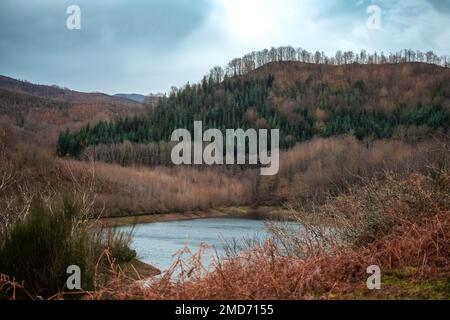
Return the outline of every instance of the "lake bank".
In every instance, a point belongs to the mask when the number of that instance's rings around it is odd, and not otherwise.
[[[138,224],[154,223],[159,222],[179,221],[199,219],[210,218],[240,218],[253,219],[276,220],[282,219],[287,220],[293,219],[292,218],[290,211],[281,207],[259,207],[255,208],[249,207],[221,207],[202,211],[175,213],[164,213],[160,214],[138,215],[102,218],[96,221],[100,223],[104,227],[113,227],[126,226]]]
[[[125,227],[137,225],[158,223],[165,222],[171,222],[219,218],[234,219],[273,220],[290,220],[290,211],[281,207],[260,207],[256,208],[246,207],[224,207],[220,208],[216,208],[205,211],[201,211],[178,213],[170,213],[128,216],[101,218],[95,221],[105,228]],[[132,271],[136,270],[144,278],[149,278],[161,273],[161,269],[150,263],[143,261],[140,257],[132,262],[134,263],[126,268]]]
[[[124,263],[120,265],[122,272],[131,279],[136,280],[151,278],[159,275],[162,273],[160,269],[150,264],[144,262],[139,259],[135,258],[130,263]]]

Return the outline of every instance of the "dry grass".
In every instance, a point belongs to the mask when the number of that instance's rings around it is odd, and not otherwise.
[[[204,277],[192,277],[193,272],[188,273],[192,276],[174,283],[167,278],[155,281],[148,287],[131,286],[127,288],[120,286],[111,286],[94,293],[91,298],[100,299],[106,297],[118,299],[315,299],[350,298],[359,291],[365,291],[366,268],[371,265],[379,265],[385,271],[414,267],[416,269],[415,280],[424,281],[436,275],[438,269],[449,276],[450,226],[449,212],[443,212],[420,223],[401,227],[389,236],[374,243],[369,247],[340,249],[336,251],[324,251],[305,260],[277,256],[275,247],[269,242],[223,264],[219,264],[216,271]],[[372,292],[365,292],[369,297]],[[382,292],[388,296],[389,291]],[[376,297],[377,293],[373,293],[372,297]],[[202,268],[198,265],[197,270]]]
[[[200,252],[193,254],[189,265],[177,263],[183,265],[181,278],[171,279],[173,270],[160,278],[149,281],[146,285],[116,286],[122,282],[117,278],[112,286],[108,286],[94,293],[90,298],[99,299],[107,297],[117,299],[308,299],[361,298],[393,298],[414,297],[414,292],[383,283],[383,291],[372,292],[366,289],[367,267],[371,265],[380,265],[383,275],[399,270],[414,270],[408,279],[406,288],[441,277],[450,277],[450,222],[449,199],[450,177],[449,172],[445,171],[433,177],[414,175],[405,180],[387,182],[385,190],[379,191],[378,200],[384,198],[387,202],[382,204],[378,202],[378,209],[382,211],[384,218],[391,217],[395,223],[386,230],[377,230],[377,237],[360,242],[358,237],[328,246],[316,241],[318,236],[326,239],[327,235],[313,232],[300,235],[304,241],[297,241],[298,250],[303,252],[302,258],[281,251],[276,238],[242,253],[227,260],[217,260],[215,272],[205,272],[199,260]],[[359,208],[358,203],[365,201],[365,192],[354,194],[355,207],[350,216],[361,209],[368,219],[372,213],[365,210],[370,206]],[[348,213],[340,205],[340,200],[333,204],[335,215],[341,215],[342,222],[351,221],[351,217],[343,215]],[[366,225],[359,225],[361,218],[358,222],[343,228],[340,235],[348,235],[348,229],[355,228],[365,230]],[[444,296],[448,287],[444,281],[443,290],[434,288],[431,295],[438,293]],[[377,201],[370,202],[375,206]]]
[[[168,168],[122,167],[118,165],[89,161],[83,162],[72,160],[59,159],[45,150],[35,146],[23,144],[8,146],[0,142],[0,226],[7,221],[26,215],[30,204],[36,198],[51,206],[60,203],[63,196],[68,195],[76,200],[84,212],[90,211],[93,217],[150,214],[203,210],[223,206],[238,206],[249,203],[251,198],[251,181],[243,177],[236,178],[213,169],[177,168]]]
[[[248,203],[250,196],[250,182],[243,179],[238,179],[210,170],[199,170],[192,168],[166,168],[122,167],[118,165],[101,163],[95,163],[96,176],[99,182],[99,206],[106,205],[103,211],[106,216],[117,216],[129,214],[137,215],[142,214],[152,214],[172,212],[182,212],[207,209],[222,206],[236,206]],[[82,162],[64,160],[63,162],[77,172],[86,172],[89,168],[90,164]]]

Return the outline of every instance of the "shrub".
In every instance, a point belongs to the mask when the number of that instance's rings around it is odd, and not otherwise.
[[[111,250],[111,254],[115,261],[119,263],[125,263],[130,262],[135,259],[137,255],[136,251],[130,248],[132,240],[131,234],[120,232],[114,229],[108,229],[106,233],[104,238],[105,246]]]
[[[100,259],[104,250],[109,249],[114,260],[127,262],[134,258],[135,254],[127,247],[128,243],[124,234],[116,233],[105,238],[99,230],[88,229],[88,222],[80,218],[78,209],[70,201],[65,201],[61,208],[51,209],[40,203],[33,203],[29,213],[24,219],[16,221],[0,234],[0,273],[8,276],[12,280],[22,284],[24,298],[26,293],[34,297],[40,296],[46,298],[67,291],[65,287],[66,281],[69,276],[66,272],[68,266],[75,265],[79,266],[81,271],[81,288],[85,291],[94,289],[96,285],[97,272],[106,273],[107,262]],[[0,287],[0,292],[7,296],[14,294],[9,286]],[[106,277],[97,277],[103,279]],[[117,254],[117,258],[113,255]]]
[[[66,268],[71,265],[78,265],[81,270],[82,288],[91,289],[93,285],[93,273],[96,255],[100,248],[100,244],[91,242],[92,238],[85,229],[76,226],[76,208],[66,202],[62,208],[52,211],[45,208],[40,204],[34,204],[28,216],[22,221],[18,221],[2,234],[0,241],[0,271],[12,277],[19,282],[23,282],[26,290],[33,295],[48,296],[63,290],[67,277]]]

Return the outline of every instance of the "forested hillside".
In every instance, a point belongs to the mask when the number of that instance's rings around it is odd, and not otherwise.
[[[65,131],[59,136],[58,154],[79,157],[86,147],[94,145],[112,145],[127,141],[138,144],[140,152],[154,152],[143,149],[142,144],[153,143],[151,149],[155,149],[155,143],[169,141],[173,129],[184,128],[192,129],[194,120],[202,120],[206,128],[279,128],[281,133],[280,147],[287,148],[316,136],[327,137],[344,134],[352,134],[361,140],[366,138],[383,139],[392,137],[421,139],[433,132],[447,132],[450,120],[450,69],[427,63],[345,64],[341,65],[315,64],[293,61],[279,61],[269,63],[241,75],[229,76],[227,72],[223,76],[214,76],[214,70],[198,84],[189,84],[179,89],[173,89],[169,96],[161,99],[156,107],[145,117],[124,118],[114,122],[103,121],[94,126],[88,126],[76,132]]]
[[[142,104],[117,97],[113,97],[100,93],[87,93],[79,92],[60,87],[34,84],[29,82],[16,80],[8,77],[0,76],[0,126],[14,132],[21,140],[36,143],[44,147],[50,147],[54,149],[59,132],[65,128],[77,130],[89,123],[94,124],[102,120],[113,120],[123,117],[128,117],[145,113]]]

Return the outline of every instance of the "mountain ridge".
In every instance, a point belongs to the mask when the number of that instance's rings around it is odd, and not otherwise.
[[[118,93],[113,95],[115,97],[117,97],[140,103],[144,103],[146,98],[146,96],[141,94],[131,93]]]
[[[66,128],[77,129],[89,124],[94,124],[103,120],[111,121],[115,119],[143,114],[145,109],[143,104],[102,93],[91,92],[91,93],[80,92],[56,86],[37,84],[0,75],[0,129],[7,130],[12,134],[18,136],[20,140],[33,142],[45,147],[54,148],[59,132]]]
[[[188,84],[171,92],[169,96],[162,98],[146,117],[109,123],[100,123],[94,127],[84,128],[78,132],[64,132],[60,136],[59,154],[78,156],[87,146],[100,144],[107,145],[128,141],[138,144],[168,142],[174,129],[185,128],[192,131],[194,120],[203,121],[205,130],[209,128],[228,129],[233,128],[280,129],[280,147],[288,148],[317,136],[326,137],[351,134],[362,140],[366,138],[387,139],[394,137],[406,139],[410,136],[424,137],[436,131],[447,132],[450,120],[450,69],[417,63],[379,64],[375,65],[357,64],[333,66],[329,65],[306,64],[302,62],[273,62],[239,76],[230,77],[225,76],[223,81],[216,81],[213,77],[205,78],[199,84]]]
[[[11,77],[0,75],[0,89],[22,93],[30,94],[30,95],[38,97],[52,99],[71,103],[92,102],[124,103],[128,101],[130,106],[137,105],[128,100],[123,101],[119,97],[115,97],[101,92],[83,92],[60,87],[56,85],[52,85],[38,84],[22,80],[15,79]]]

